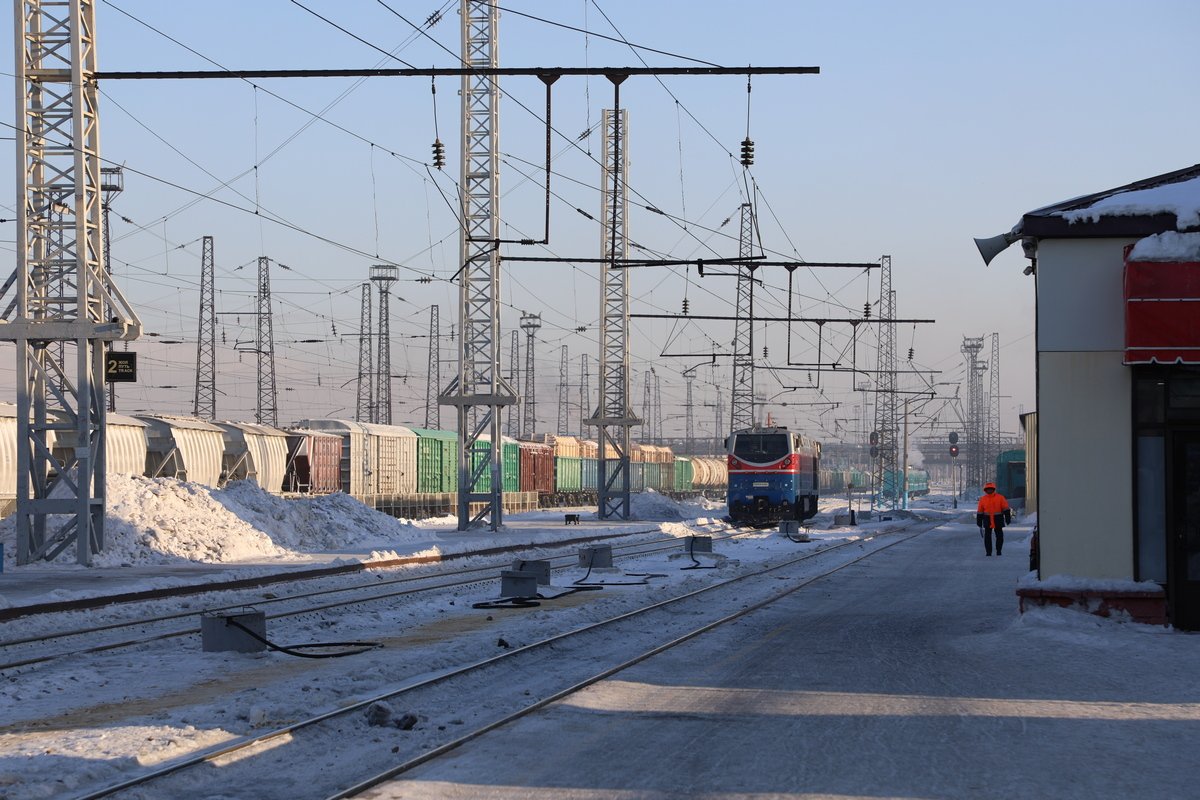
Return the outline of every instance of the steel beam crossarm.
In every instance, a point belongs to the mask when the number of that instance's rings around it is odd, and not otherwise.
[[[611,79],[635,76],[722,76],[820,74],[820,68],[815,66],[669,67],[478,67],[475,59],[470,59],[467,66],[458,68],[285,69],[241,70],[103,71],[95,74],[96,80],[197,79],[221,79],[389,77],[479,77],[524,76],[542,79],[569,76],[603,76]],[[469,59],[464,52],[464,62]]]

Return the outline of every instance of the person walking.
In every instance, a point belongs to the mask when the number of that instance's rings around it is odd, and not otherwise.
[[[1001,555],[1003,544],[1003,527],[1011,522],[1011,511],[1006,499],[1002,494],[998,493],[994,482],[987,482],[984,486],[984,493],[978,501],[976,519],[977,525],[980,529],[984,542],[986,556],[992,556],[993,530],[995,534],[996,556]]]

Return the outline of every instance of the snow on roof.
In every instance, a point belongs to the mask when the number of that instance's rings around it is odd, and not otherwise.
[[[1128,261],[1145,262],[1200,262],[1200,233],[1181,233],[1169,231],[1140,239],[1135,245],[1128,256]]]
[[[1200,225],[1200,177],[1136,190],[1117,192],[1101,198],[1085,207],[1055,212],[1070,222],[1086,221],[1095,222],[1106,216],[1148,216],[1164,213],[1175,214],[1178,228],[1187,228]]]

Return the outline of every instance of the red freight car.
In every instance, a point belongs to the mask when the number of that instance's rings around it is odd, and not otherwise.
[[[302,429],[287,430],[288,455],[283,490],[287,492],[296,492],[316,494],[328,494],[341,489],[340,465],[342,450],[342,440],[340,436],[324,432]]]
[[[537,492],[541,495],[550,495],[553,491],[554,462],[553,449],[550,445],[521,441],[519,445],[520,451],[520,474],[519,491],[524,492]]]

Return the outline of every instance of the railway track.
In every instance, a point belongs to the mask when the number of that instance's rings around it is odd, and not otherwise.
[[[878,533],[778,560],[723,580],[522,645],[496,655],[405,682],[389,690],[255,736],[249,736],[79,796],[85,800],[106,797],[209,796],[271,798],[326,796],[337,798],[352,797],[486,733],[661,652],[776,601],[838,571],[935,527],[939,523],[916,520],[898,530]],[[623,651],[627,641],[638,642],[635,656]],[[262,775],[273,776],[267,785],[256,779]]]
[[[143,645],[162,640],[198,635],[195,620],[199,612],[194,608],[185,611],[131,619],[86,627],[47,632],[0,641],[0,674],[59,659]],[[261,595],[224,604],[204,605],[203,611],[231,610],[251,604],[260,609],[270,609],[267,620],[285,619],[349,606],[395,599],[426,592],[482,585],[497,580],[497,570],[507,567],[513,561],[512,556],[477,566],[383,579],[357,582],[349,586],[325,588],[278,597]],[[614,559],[628,559],[679,549],[679,537],[663,537],[655,540],[613,545]],[[696,528],[702,533],[712,534],[718,540],[743,535],[722,522]],[[576,555],[549,555],[552,569],[561,570],[576,564]],[[658,529],[632,532],[628,535],[652,533]],[[183,619],[192,623],[185,628],[179,624]]]

